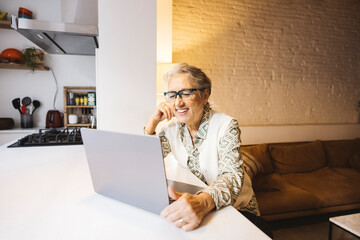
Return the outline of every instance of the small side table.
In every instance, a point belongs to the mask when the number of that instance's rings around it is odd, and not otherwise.
[[[333,236],[333,228],[334,224],[336,226],[343,231],[348,233],[356,239],[360,239],[360,213],[355,213],[357,214],[353,214],[335,217],[329,219],[329,240],[332,240]]]

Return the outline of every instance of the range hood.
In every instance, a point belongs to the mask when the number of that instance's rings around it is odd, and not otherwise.
[[[98,36],[98,27],[93,25],[76,24],[72,23],[54,22],[33,20],[33,19],[17,18],[13,15],[12,22],[12,27],[14,29],[48,53],[53,54],[87,55],[95,55],[95,48],[99,47],[97,36]]]

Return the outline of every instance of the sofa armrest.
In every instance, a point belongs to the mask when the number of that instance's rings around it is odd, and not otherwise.
[[[358,170],[359,172],[360,170],[360,152],[355,153],[349,160],[349,163],[350,167]]]

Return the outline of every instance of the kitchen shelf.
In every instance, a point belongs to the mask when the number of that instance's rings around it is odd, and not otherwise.
[[[11,26],[11,21],[7,20],[0,20],[0,28],[7,29],[12,29]]]
[[[92,125],[90,119],[92,118],[96,119],[96,105],[70,105],[70,93],[72,93],[75,100],[76,95],[78,97],[84,97],[84,96],[88,97],[89,93],[93,92],[94,94],[96,91],[96,87],[90,86],[64,86],[64,127],[96,127]],[[78,116],[78,123],[74,124],[69,124],[69,118],[68,120],[70,114],[74,114]],[[96,103],[95,98],[95,93],[93,99],[94,100],[93,104]],[[74,102],[71,103],[74,104]]]
[[[92,106],[88,105],[67,105],[66,108],[96,108],[96,106],[94,105],[90,105]]]
[[[49,67],[42,65],[37,66],[33,69],[32,67],[27,66],[23,64],[13,63],[0,63],[0,69],[7,69],[26,70],[33,70],[48,71],[49,69]],[[11,26],[11,21],[7,20],[0,20],[0,29],[12,29]]]
[[[67,127],[89,127],[92,125],[90,124],[67,124]]]
[[[26,70],[33,70],[32,68],[23,64],[13,63],[0,63],[0,69],[9,69]],[[49,67],[41,65],[34,68],[34,70],[48,71],[49,69]]]

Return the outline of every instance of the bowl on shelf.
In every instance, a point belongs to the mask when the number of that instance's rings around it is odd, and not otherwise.
[[[23,57],[23,56],[22,52],[14,48],[9,48],[4,50],[3,50],[0,55],[0,58],[7,60],[16,62],[21,60]]]
[[[29,10],[25,8],[19,7],[18,13],[18,17],[21,18],[23,18],[32,19],[32,15],[33,15],[32,11]]]

